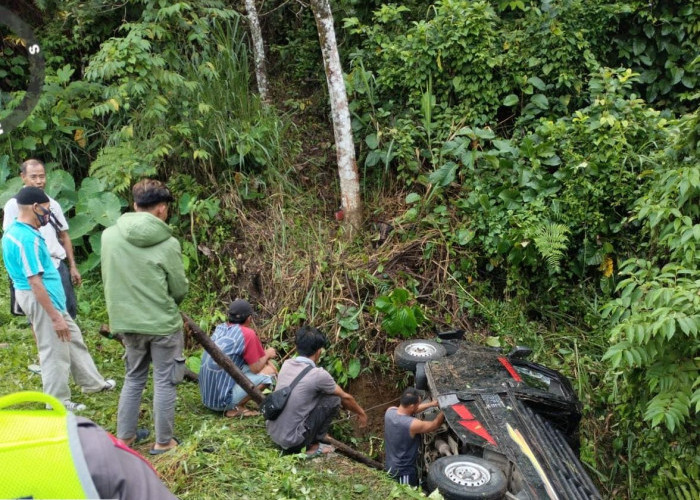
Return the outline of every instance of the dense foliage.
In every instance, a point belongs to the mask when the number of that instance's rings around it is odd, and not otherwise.
[[[88,269],[99,264],[99,234],[128,204],[128,187],[141,175],[164,177],[179,197],[171,221],[177,227],[193,284],[191,307],[200,310],[203,327],[220,319],[219,302],[235,295],[253,296],[266,313],[265,331],[282,351],[290,350],[290,330],[308,320],[331,331],[335,349],[327,358],[327,366],[342,384],[358,377],[365,368],[387,370],[389,349],[397,339],[413,336],[429,325],[485,327],[490,345],[531,342],[539,355],[573,376],[586,409],[582,453],[610,497],[697,497],[698,415],[700,408],[700,168],[698,135],[700,6],[682,0],[437,0],[433,3],[338,0],[334,5],[364,192],[373,223],[356,241],[344,242],[328,222],[337,206],[324,79],[313,17],[299,2],[267,1],[261,14],[271,56],[274,106],[264,106],[253,91],[244,19],[224,1],[129,0],[116,7],[111,2],[43,1],[21,13],[36,26],[47,56],[46,84],[36,111],[7,139],[0,139],[0,203],[17,191],[16,165],[27,156],[43,157],[50,169],[48,190],[70,211],[71,233]],[[17,106],[27,69],[19,40],[3,31],[0,71],[0,110]]]

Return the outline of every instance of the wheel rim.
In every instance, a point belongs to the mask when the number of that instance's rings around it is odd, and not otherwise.
[[[454,483],[462,486],[473,487],[481,486],[488,483],[491,478],[490,472],[484,467],[476,463],[463,461],[464,462],[455,462],[450,464],[445,467],[444,472],[445,476]]]
[[[436,355],[438,351],[435,346],[427,343],[413,343],[406,346],[405,351],[409,356],[420,358],[427,358],[432,357]]]

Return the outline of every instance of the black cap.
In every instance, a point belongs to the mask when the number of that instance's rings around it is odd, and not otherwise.
[[[253,310],[251,305],[245,300],[241,299],[236,299],[229,305],[228,316],[229,321],[233,323],[243,323],[247,318],[253,314]]]
[[[32,205],[35,203],[43,204],[41,203],[49,203],[49,198],[42,189],[35,187],[23,187],[18,193],[15,197],[18,205]]]

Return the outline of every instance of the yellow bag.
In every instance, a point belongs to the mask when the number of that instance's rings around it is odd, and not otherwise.
[[[85,461],[78,435],[76,418],[56,398],[43,393],[26,391],[0,397],[0,498],[11,499],[22,498],[45,499],[76,499],[99,498]],[[11,406],[33,402],[48,404],[54,409],[6,409]]]

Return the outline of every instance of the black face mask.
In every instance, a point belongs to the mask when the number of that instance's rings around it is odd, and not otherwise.
[[[50,220],[51,215],[51,211],[37,204],[38,209],[40,210],[40,214],[35,211],[34,210],[34,214],[38,221],[40,226],[44,226],[48,224]]]

